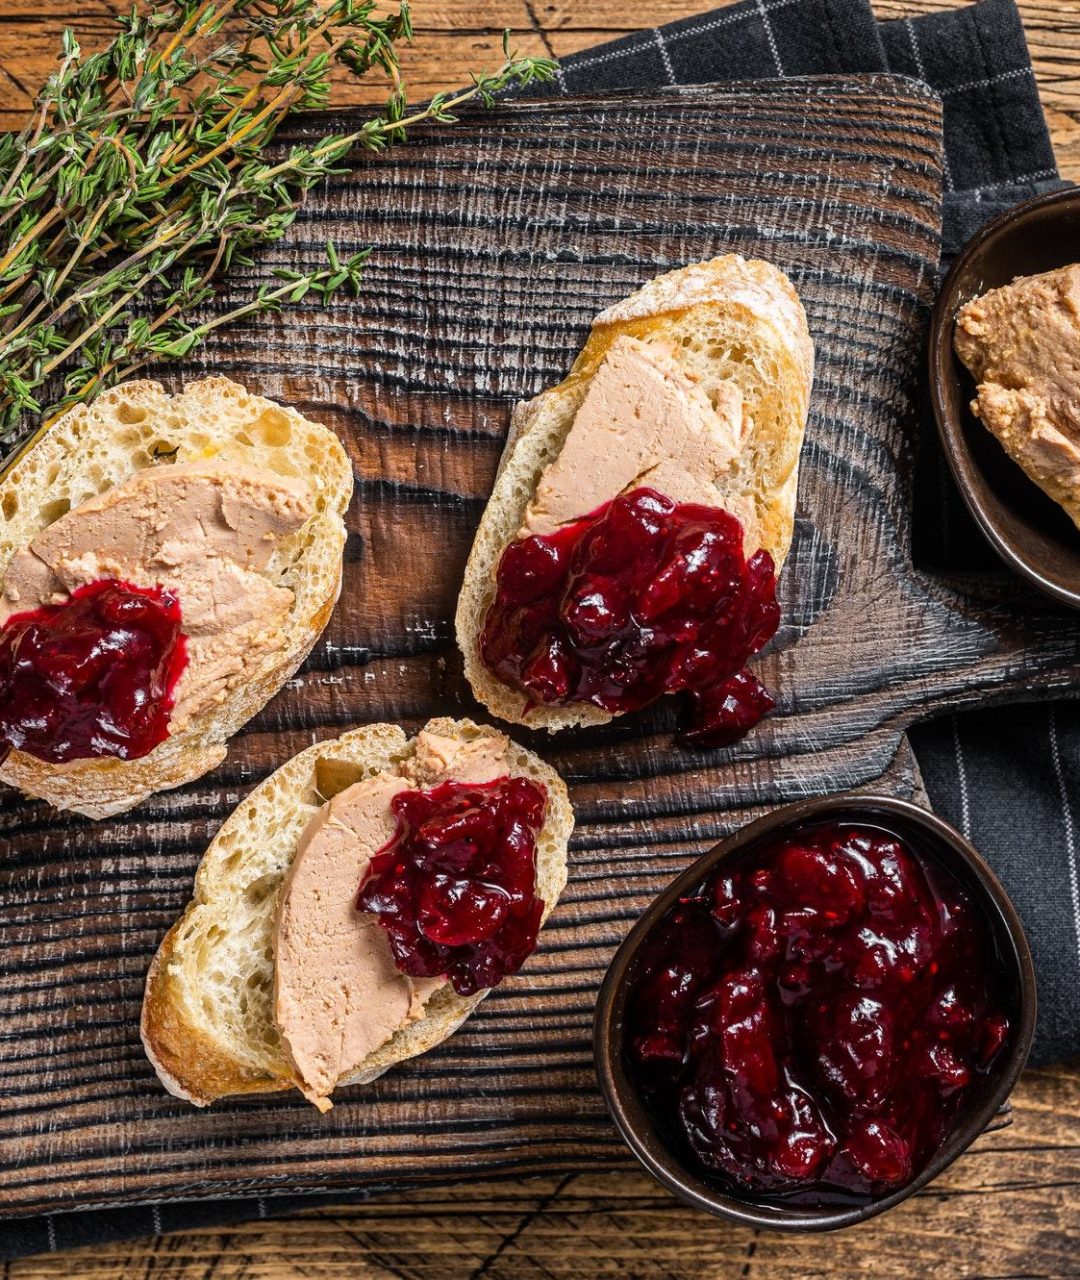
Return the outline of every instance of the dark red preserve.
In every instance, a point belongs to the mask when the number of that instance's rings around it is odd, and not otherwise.
[[[446,976],[457,993],[467,996],[497,984],[502,978],[517,971],[535,947],[545,902],[536,895],[536,842],[543,825],[547,799],[545,787],[528,779],[507,777],[485,784],[443,783],[431,789],[399,792],[390,803],[397,824],[393,838],[375,855],[359,890],[357,908],[375,913],[389,940],[398,969],[412,976]]]
[[[0,754],[13,747],[53,764],[94,757],[140,758],[166,739],[174,690],[186,664],[186,643],[181,631],[181,610],[176,596],[158,586],[147,588],[105,578],[76,589],[65,602],[12,615],[0,631]]]
[[[721,746],[743,736],[774,703],[759,681],[743,667],[773,635],[779,622],[773,561],[765,550],[745,559],[740,521],[720,509],[676,502],[644,486],[549,534],[519,538],[505,549],[496,572],[496,595],[486,617],[479,645],[485,664],[504,681],[522,689],[532,702],[555,705],[584,701],[613,713],[637,710],[666,693],[686,693],[689,713],[684,739],[698,746]]]
[[[743,1190],[805,1204],[875,1199],[915,1177],[954,1128],[973,1084],[992,1066],[1010,1032],[992,983],[996,955],[987,926],[960,883],[893,835],[875,828],[832,823],[771,842],[718,869],[697,893],[682,899],[654,931],[639,959],[639,975],[629,1002],[625,1051],[628,1071],[660,1122],[706,1171]]]

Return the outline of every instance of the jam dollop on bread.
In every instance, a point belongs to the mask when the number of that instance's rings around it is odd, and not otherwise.
[[[397,829],[391,840],[373,857],[358,894],[357,909],[375,914],[388,939],[397,968],[412,977],[446,977],[458,995],[469,996],[498,984],[504,977],[517,971],[535,948],[545,903],[536,894],[536,841],[544,823],[547,798],[543,785],[523,777],[506,777],[475,785],[448,780],[431,789],[400,791],[390,802]]]
[[[306,481],[264,473],[244,464],[209,457],[194,463],[155,463],[69,509],[14,551],[0,576],[0,681],[13,686],[0,707],[0,731],[8,745],[54,765],[105,756],[134,761],[148,754],[167,737],[182,733],[195,715],[210,716],[263,671],[285,645],[295,592],[275,579],[269,564],[280,542],[298,530],[312,513]],[[179,618],[185,620],[182,648]]]
[[[989,1070],[1008,1039],[1009,1027],[993,985],[995,953],[987,925],[958,881],[894,834],[869,826],[828,822],[768,841],[721,865],[698,891],[680,900],[643,946],[628,1006],[625,1052],[627,1071],[675,1146],[704,1172],[739,1191],[799,1204],[869,1202],[917,1176],[953,1129],[977,1080]]]
[[[181,609],[176,596],[160,587],[141,587],[116,579],[102,579],[76,589],[65,601],[11,615],[0,630],[0,753],[15,748],[54,765],[96,756],[135,760],[146,755],[168,736],[174,690],[186,665],[186,642],[181,630]]]
[[[746,559],[742,526],[734,516],[713,507],[677,503],[649,487],[639,487],[549,534],[521,537],[507,545],[497,566],[495,596],[486,616],[479,644],[485,664],[504,681],[521,689],[532,702],[556,706],[585,701],[613,714],[636,710],[669,693],[686,693],[690,712],[684,739],[700,746],[721,746],[743,735],[774,703],[744,664],[773,636],[779,621],[773,561],[763,549]]]
[[[720,747],[742,735],[772,706],[772,699],[745,666],[778,627],[774,584],[792,544],[799,464],[813,377],[813,345],[803,307],[790,280],[770,263],[729,254],[663,274],[601,312],[566,379],[514,408],[506,449],[466,567],[454,625],[467,679],[478,700],[500,719],[550,731],[603,724],[669,693],[686,694],[685,743]]]

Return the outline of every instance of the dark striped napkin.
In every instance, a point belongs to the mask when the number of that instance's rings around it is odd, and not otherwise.
[[[951,254],[980,223],[1000,209],[1056,183],[1057,173],[1014,0],[986,0],[970,8],[878,24],[866,0],[745,0],[737,5],[626,38],[566,59],[554,92],[588,92],[723,80],[891,70],[926,81],[942,97],[945,111],[946,187],[946,252]],[[1073,995],[1080,985],[1080,868],[1070,796],[1080,794],[1080,707],[1064,704],[1048,709],[978,712],[924,727],[912,737],[936,809],[967,833],[993,862],[1025,919],[1039,973],[1042,1009],[1034,1057],[1043,1062],[1080,1052],[1080,1004]],[[276,1215],[368,1197],[369,1193],[186,1202],[0,1221],[0,1259]],[[917,552],[927,567],[997,568],[971,526],[930,441],[921,529],[933,531]]]

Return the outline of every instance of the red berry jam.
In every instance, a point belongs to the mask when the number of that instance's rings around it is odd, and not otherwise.
[[[0,630],[0,750],[17,749],[53,764],[94,757],[133,759],[145,756],[167,737],[173,692],[186,664],[186,641],[181,632],[181,610],[176,596],[159,587],[144,588],[109,578],[76,589],[65,602],[12,615]]]
[[[431,789],[399,792],[390,803],[397,824],[393,838],[374,856],[359,891],[357,909],[375,913],[389,940],[397,967],[410,976],[446,976],[457,993],[466,996],[495,985],[518,970],[534,949],[545,903],[536,894],[536,841],[544,821],[547,799],[545,787],[525,778],[506,777],[484,784],[443,783]]]
[[[744,559],[741,523],[723,510],[694,504],[677,504],[650,488],[638,488],[551,534],[519,538],[505,549],[496,572],[496,595],[486,617],[479,645],[485,664],[504,681],[522,689],[533,702],[553,705],[585,701],[612,713],[638,710],[666,693],[687,693],[690,717],[684,739],[701,747],[722,746],[743,735],[775,704],[744,664],[773,636],[779,621],[773,561],[765,550]]]
[[[894,836],[877,828],[831,823],[762,845],[718,869],[697,893],[680,900],[646,942],[628,1009],[625,1055],[628,1071],[671,1139],[709,1174],[739,1190],[792,1203],[865,1202],[887,1193],[918,1174],[953,1129],[974,1082],[986,1073],[1008,1039],[1009,1026],[990,985],[996,957],[991,935],[957,880]]]

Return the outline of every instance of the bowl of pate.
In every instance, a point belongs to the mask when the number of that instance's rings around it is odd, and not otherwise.
[[[964,501],[986,539],[1007,565],[1048,595],[1071,607],[1080,608],[1080,190],[1066,190],[1030,199],[994,219],[967,244],[946,276],[931,321],[929,362],[931,400],[943,448]]]

